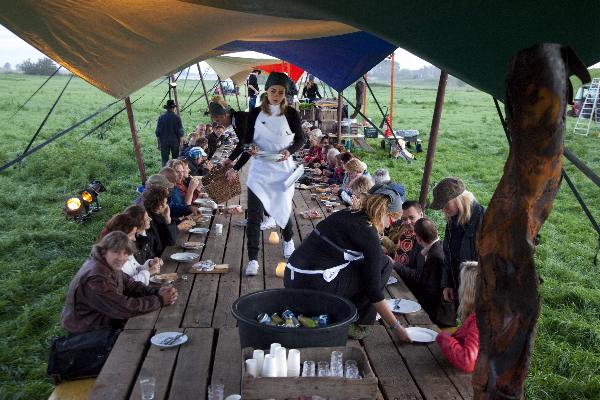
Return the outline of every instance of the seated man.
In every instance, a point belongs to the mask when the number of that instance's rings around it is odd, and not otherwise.
[[[441,277],[443,272],[444,260],[443,243],[439,240],[437,228],[433,222],[426,218],[421,218],[414,224],[414,230],[417,243],[420,245],[421,249],[416,260],[416,264],[415,268],[410,268],[403,266],[395,266],[397,271],[402,278],[413,282],[411,289],[420,304],[430,317],[434,323],[441,325],[437,315],[442,296]],[[446,320],[444,316],[439,317]]]
[[[395,257],[396,265],[408,267],[416,265],[415,258],[421,249],[416,242],[416,238],[414,232],[414,227],[417,221],[424,216],[422,208],[418,201],[408,200],[402,204],[402,215],[400,225],[396,225],[391,228],[387,235],[391,239],[397,243],[397,249]]]
[[[123,326],[128,318],[155,310],[164,305],[174,304],[177,298],[177,292],[175,288],[150,288],[139,282],[135,281],[120,270],[135,249],[127,234],[117,231],[108,234],[92,248],[92,253],[70,283],[64,307],[61,316],[61,325],[70,333],[82,333],[105,328],[119,328]]]

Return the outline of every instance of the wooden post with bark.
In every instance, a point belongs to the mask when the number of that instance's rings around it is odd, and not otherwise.
[[[539,280],[534,261],[536,236],[549,214],[561,180],[561,174],[566,105],[569,87],[569,70],[577,59],[569,49],[556,44],[540,44],[517,53],[510,62],[505,103],[507,122],[512,144],[502,177],[485,214],[478,242],[480,275],[478,281],[476,311],[480,342],[479,355],[473,377],[474,399],[521,399],[531,357],[540,309]]]

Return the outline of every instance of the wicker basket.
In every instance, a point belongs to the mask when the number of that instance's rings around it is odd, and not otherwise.
[[[219,204],[227,201],[234,197],[241,195],[241,185],[237,174],[234,181],[228,181],[226,175],[227,168],[220,168],[203,177],[202,182],[203,185],[210,198]]]

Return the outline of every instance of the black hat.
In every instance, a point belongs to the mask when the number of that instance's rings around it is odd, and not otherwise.
[[[163,108],[168,109],[172,109],[176,107],[174,100],[169,99],[163,107]]]
[[[290,91],[290,84],[291,80],[286,74],[279,72],[273,72],[269,74],[269,75],[265,84],[265,90],[268,90],[269,87],[275,85],[283,86],[288,94]]]
[[[211,116],[215,116],[224,115],[228,113],[229,108],[224,107],[220,104],[214,101],[209,103],[209,112]]]

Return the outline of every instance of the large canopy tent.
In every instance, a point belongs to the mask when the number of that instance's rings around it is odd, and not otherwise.
[[[269,66],[274,65],[279,65],[283,62],[278,59],[233,57],[224,55],[203,60],[216,72],[220,79],[231,79],[236,86],[240,86],[244,84],[249,73],[259,65]]]
[[[534,238],[547,217],[559,184],[564,128],[567,77],[572,70],[583,70],[569,49],[538,43],[555,43],[572,48],[584,64],[590,65],[600,61],[600,25],[594,20],[600,13],[600,3],[579,2],[574,4],[494,1],[475,4],[471,1],[414,3],[386,1],[366,4],[353,0],[341,4],[337,1],[274,0],[242,2],[227,0],[196,0],[164,2],[157,0],[115,1],[28,0],[1,4],[0,22],[28,42],[79,76],[118,99],[129,94],[155,79],[201,60],[222,54],[224,45],[247,47],[249,42],[256,42],[266,54],[294,61],[267,42],[297,41],[340,36],[362,32],[408,50],[451,74],[499,99],[503,99],[508,87],[511,94],[506,100],[509,132],[512,144],[504,175],[484,219],[485,242],[479,245],[481,278],[477,311],[481,345],[477,368],[474,377],[475,398],[521,398],[530,358],[539,308],[538,279],[534,263]],[[311,72],[309,67],[293,61]]]

